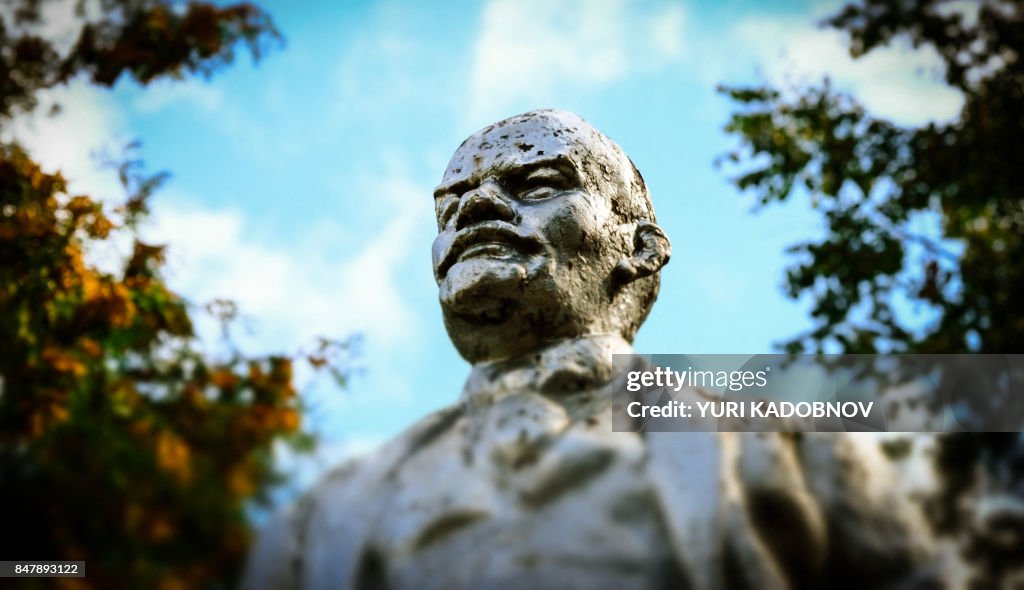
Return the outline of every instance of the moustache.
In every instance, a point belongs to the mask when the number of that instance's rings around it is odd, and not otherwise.
[[[497,244],[508,248],[515,252],[526,255],[538,254],[543,248],[543,242],[539,237],[521,232],[514,226],[506,222],[494,220],[472,225],[457,232],[442,257],[440,263],[437,267],[437,276],[439,280],[445,277],[449,269],[475,246],[489,244]]]

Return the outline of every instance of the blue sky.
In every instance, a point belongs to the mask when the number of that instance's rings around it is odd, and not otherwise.
[[[91,155],[97,148],[139,139],[150,169],[171,171],[174,177],[158,195],[147,235],[170,244],[169,280],[177,290],[199,304],[218,296],[238,300],[246,317],[242,341],[249,352],[293,351],[319,336],[363,335],[361,370],[347,390],[339,392],[322,382],[309,386],[310,423],[323,439],[322,463],[371,447],[428,412],[456,400],[469,368],[446,340],[428,254],[435,229],[431,194],[452,152],[466,135],[498,119],[533,108],[552,107],[575,111],[621,144],[648,182],[660,223],[673,242],[673,259],[663,272],[662,294],[635,344],[640,353],[759,353],[807,327],[806,306],[786,299],[781,292],[786,246],[819,234],[806,202],[752,213],[753,198],[740,195],[713,161],[733,144],[723,132],[731,104],[714,90],[718,83],[817,81],[827,72],[839,87],[855,92],[872,111],[908,125],[953,117],[962,99],[937,81],[937,56],[896,46],[853,63],[845,53],[842,36],[814,25],[837,5],[819,2],[708,2],[490,0],[482,2],[266,2],[287,42],[254,67],[247,58],[212,78],[141,88],[125,82],[109,93],[78,82],[56,93],[66,108],[60,120],[21,121],[18,133],[46,164],[63,169],[76,190],[118,196],[112,175],[97,170]],[[208,325],[202,329],[212,349],[217,344]]]

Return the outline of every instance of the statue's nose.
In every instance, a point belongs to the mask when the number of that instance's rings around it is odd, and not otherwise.
[[[464,195],[460,201],[456,216],[456,231],[477,223],[488,221],[500,221],[513,222],[517,215],[507,200],[501,195],[501,188],[490,183],[485,183]]]

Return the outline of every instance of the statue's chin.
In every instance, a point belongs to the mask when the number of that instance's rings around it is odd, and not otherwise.
[[[446,327],[452,342],[463,357],[472,362],[510,358],[531,352],[555,339],[580,334],[584,325],[571,302],[571,291],[554,281],[555,267],[545,257],[535,257],[524,260],[480,256],[460,262],[451,267],[439,286],[441,304]]]
[[[460,262],[451,267],[439,286],[441,304],[446,326],[453,343],[462,356],[471,362],[486,360],[507,355],[509,346],[515,349],[529,344],[525,341],[534,337],[525,326],[528,320],[524,315],[524,295],[527,290],[530,274],[526,264],[515,260],[501,260],[489,257],[481,257]]]

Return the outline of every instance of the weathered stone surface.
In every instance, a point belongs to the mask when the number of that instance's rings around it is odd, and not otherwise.
[[[630,343],[658,293],[658,273],[671,254],[668,240],[657,225],[644,182],[621,148],[574,114],[544,109],[513,117],[474,133],[455,153],[435,194],[439,232],[432,255],[446,327],[457,350],[474,365],[458,404],[428,417],[371,455],[339,468],[267,526],[251,554],[245,584],[249,588],[693,588],[875,585],[901,587],[927,583],[928,541],[915,515],[896,494],[876,447],[847,435],[611,432],[611,397],[618,384],[612,368],[612,354],[633,352]]]

